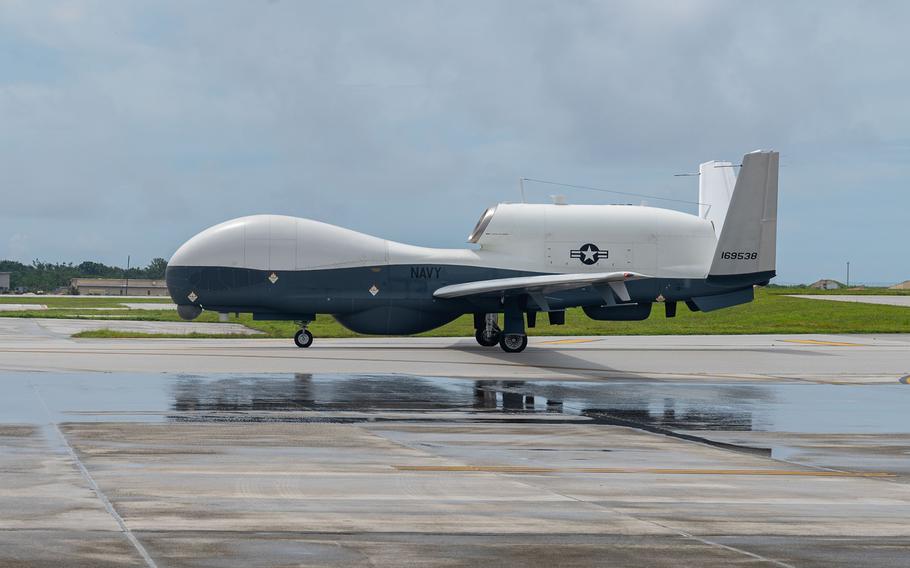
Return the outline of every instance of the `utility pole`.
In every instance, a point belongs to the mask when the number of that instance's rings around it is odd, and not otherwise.
[[[850,263],[851,262],[847,261],[846,266],[846,285],[849,289],[850,283]]]
[[[125,273],[126,278],[125,293],[124,295],[128,296],[129,275],[130,263],[130,255],[128,255],[127,266],[126,275]]]

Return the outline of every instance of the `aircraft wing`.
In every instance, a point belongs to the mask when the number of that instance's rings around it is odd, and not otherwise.
[[[506,292],[527,294],[545,311],[549,310],[545,297],[547,293],[581,288],[592,286],[600,291],[607,305],[615,304],[614,294],[623,302],[631,301],[624,281],[647,277],[644,275],[632,272],[607,272],[605,273],[586,273],[560,274],[520,277],[485,280],[445,286],[436,290],[433,294],[435,298],[452,298],[501,294]]]

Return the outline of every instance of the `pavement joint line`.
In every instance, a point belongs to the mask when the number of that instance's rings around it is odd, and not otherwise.
[[[529,487],[549,492],[567,499],[586,505],[602,509],[610,513],[631,519],[642,523],[649,524],[674,533],[684,538],[698,542],[713,547],[744,555],[760,561],[770,563],[781,568],[796,568],[795,566],[784,562],[762,556],[742,549],[712,541],[695,535],[688,532],[651,519],[637,517],[631,514],[600,503],[587,501],[549,487],[543,487],[533,483],[524,478],[520,483]]]
[[[393,465],[392,467],[399,471],[425,472],[482,473],[513,473],[517,474],[562,473],[615,474],[698,475],[733,475],[756,476],[795,476],[818,477],[848,477],[871,478],[895,477],[895,474],[884,472],[856,472],[825,470],[787,470],[739,469],[655,468],[570,468],[511,466],[429,465]]]
[[[710,546],[718,547],[732,552],[739,553],[763,562],[767,562],[782,568],[797,568],[794,565],[781,561],[763,556],[749,551],[702,538],[682,530],[673,528],[655,521],[652,521],[655,525],[663,527],[669,530],[673,530],[684,537],[692,539]]]
[[[60,429],[37,385],[31,384],[32,389],[42,406],[54,430],[67,453],[79,470],[83,478],[109,514],[117,524],[122,532],[143,560],[148,568],[157,568],[156,564],[142,544],[138,540],[126,524],[124,519],[116,510],[112,503],[102,490],[68,441],[66,437]]]

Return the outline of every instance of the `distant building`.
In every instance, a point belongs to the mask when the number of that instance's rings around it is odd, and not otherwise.
[[[70,288],[75,294],[84,295],[129,296],[168,296],[165,280],[135,279],[111,279],[89,278],[73,278],[70,283]]]
[[[10,289],[10,277],[11,273],[7,272],[0,272],[0,292],[8,292]]]
[[[908,280],[890,287],[889,289],[900,290],[910,290],[910,280]]]
[[[815,289],[830,290],[844,288],[845,286],[844,284],[838,281],[829,279],[821,279],[814,283],[809,285],[809,287]]]

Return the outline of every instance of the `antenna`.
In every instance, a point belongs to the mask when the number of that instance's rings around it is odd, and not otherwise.
[[[715,164],[713,167],[716,168],[737,168],[742,167],[742,164],[718,165]],[[683,173],[673,174],[674,177],[683,177],[696,176],[700,176],[699,171],[694,173]]]
[[[526,181],[544,184],[588,190],[629,196],[642,197],[652,199],[698,205],[707,205],[696,201],[684,200],[631,192],[627,192],[595,187],[557,182],[553,181],[522,177],[524,178],[520,178],[521,182],[522,197],[524,202],[524,187],[523,182]]]

